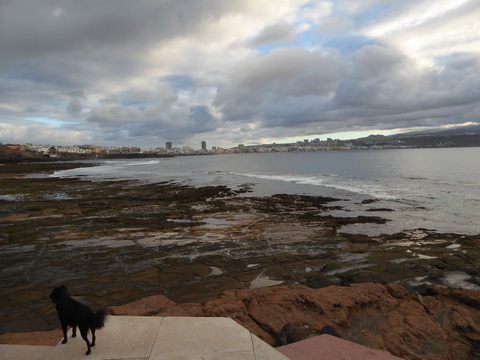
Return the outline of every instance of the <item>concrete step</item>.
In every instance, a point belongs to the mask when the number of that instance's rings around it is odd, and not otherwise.
[[[386,352],[371,349],[361,345],[329,335],[325,334],[277,348],[276,349],[291,360],[403,360]]]

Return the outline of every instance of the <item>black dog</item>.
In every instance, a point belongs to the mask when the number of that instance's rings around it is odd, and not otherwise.
[[[82,337],[86,343],[88,348],[86,355],[91,354],[91,347],[95,346],[95,329],[99,329],[103,327],[106,319],[106,311],[102,309],[94,313],[88,306],[84,305],[70,297],[65,286],[62,285],[53,289],[50,295],[52,302],[56,304],[56,308],[63,332],[64,336],[62,343],[63,344],[67,343],[67,326],[71,326],[73,328],[72,333],[72,337],[76,337],[76,329],[78,325]],[[87,336],[90,329],[92,336],[92,342],[90,343]]]

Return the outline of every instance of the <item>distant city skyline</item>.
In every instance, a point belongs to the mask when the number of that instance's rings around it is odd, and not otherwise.
[[[104,147],[93,145],[69,146],[45,145],[31,145],[27,144],[8,146],[11,150],[19,150],[23,152],[38,153],[55,158],[76,159],[97,157],[106,158],[118,158],[124,156],[129,158],[150,157],[230,154],[247,153],[303,152],[359,150],[400,149],[425,148],[480,147],[480,125],[473,125],[463,128],[445,129],[441,131],[420,131],[400,134],[392,136],[376,135],[355,139],[343,140],[328,138],[324,141],[319,138],[307,139],[291,143],[274,143],[258,145],[251,145],[239,144],[235,147],[229,148],[223,148],[214,146],[209,150],[205,141],[200,142],[201,149],[196,149],[189,146],[175,147],[172,142],[166,142],[165,147],[158,147],[154,149],[142,149],[138,147]]]
[[[480,33],[478,26],[480,3],[476,0],[404,0],[277,0],[219,0],[134,2],[123,0],[82,1],[17,0],[1,2],[0,10],[0,143],[30,143],[97,144],[103,146],[135,146],[153,148],[170,141],[179,146],[197,146],[204,140],[211,146],[232,147],[238,144],[255,144],[293,142],[306,138],[337,138],[345,140],[375,134],[389,135],[414,129],[432,128],[478,122],[480,117]]]

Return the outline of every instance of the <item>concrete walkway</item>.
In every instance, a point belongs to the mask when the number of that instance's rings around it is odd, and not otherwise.
[[[68,343],[54,346],[0,345],[0,360],[73,360],[78,359],[101,360],[210,360],[402,360],[383,351],[373,350],[357,344],[328,335],[322,335],[274,349],[230,318],[196,317],[151,317],[129,316],[110,316],[104,329],[98,330],[96,345],[89,356],[85,355],[87,347],[80,335],[72,339],[70,330]]]
[[[110,316],[104,329],[98,330],[96,345],[89,356],[85,355],[87,349],[86,344],[79,334],[74,338],[69,337],[67,345],[59,343],[56,347],[38,346],[0,345],[0,360],[72,360],[76,359],[103,360],[152,360],[156,359],[169,360],[197,359],[254,360],[289,360],[285,356],[264,342],[231,319],[227,318],[168,317]]]

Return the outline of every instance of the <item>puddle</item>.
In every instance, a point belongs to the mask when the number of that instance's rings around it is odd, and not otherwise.
[[[416,256],[420,259],[424,259],[426,260],[431,259],[435,259],[439,258],[435,256],[431,256],[419,254],[417,252]]]
[[[198,238],[197,239],[197,241],[204,242],[214,242],[218,241],[225,240],[225,236],[221,234],[211,233],[207,233],[196,237]]]
[[[20,201],[24,200],[25,194],[8,194],[6,195],[0,195],[0,200],[9,201]]]
[[[198,220],[205,223],[207,223],[199,226],[199,228],[215,229],[219,229],[224,228],[232,224],[232,221],[223,219],[213,218],[206,218],[204,219]]]
[[[454,272],[446,273],[444,280],[444,282],[447,287],[467,289],[470,290],[480,290],[480,286],[479,286],[468,281],[471,277],[471,276],[463,272],[457,271],[458,272]]]
[[[341,262],[353,262],[366,260],[366,258],[370,255],[366,254],[354,254],[346,252],[347,253],[342,254],[342,258]]]
[[[134,241],[130,240],[110,238],[95,238],[97,239],[91,239],[87,240],[83,239],[81,240],[74,240],[64,241],[60,244],[75,247],[89,247],[100,246],[110,248],[119,248],[136,245]]]
[[[273,280],[268,277],[258,277],[252,281],[249,288],[251,290],[262,287],[266,287],[278,285],[283,283],[283,281],[275,280]]]
[[[43,193],[42,197],[47,200],[68,200],[72,199],[69,195],[63,192],[56,192],[58,193],[44,194]]]
[[[369,268],[373,266],[372,264],[366,264],[364,265],[359,265],[348,267],[346,267],[328,272],[326,275],[330,276],[339,274],[347,272],[351,270],[356,270],[360,269]]]
[[[405,247],[410,246],[411,246],[415,244],[415,242],[411,241],[401,241],[399,242],[392,242],[394,243],[388,245],[392,245]]]
[[[412,259],[404,258],[398,258],[400,259],[396,259],[389,261],[392,263],[396,264],[400,264],[407,261],[409,261]]]
[[[267,276],[263,276],[262,277],[263,273],[262,271],[255,279],[251,281],[249,289],[252,290],[257,288],[273,286],[282,284],[285,281],[281,280],[275,280],[269,279],[271,278]]]
[[[417,246],[432,245],[436,245],[441,244],[446,242],[446,240],[442,240],[422,241],[410,241],[406,240],[408,241],[401,241],[389,242],[388,245],[391,246],[399,246],[404,247]]]
[[[457,249],[461,247],[461,245],[459,244],[452,244],[448,246],[447,245],[446,249]]]
[[[217,267],[213,266],[210,266],[211,270],[211,273],[207,276],[222,275],[223,273],[223,271]]]
[[[167,219],[167,221],[177,223],[183,224],[184,223],[194,223],[197,221],[182,219]]]
[[[61,218],[65,216],[62,214],[55,214],[36,216],[30,216],[26,214],[17,214],[15,215],[11,215],[6,217],[0,218],[0,221],[5,222],[12,221],[10,222],[21,221],[26,221],[43,219],[50,218]]]
[[[151,248],[161,246],[167,246],[174,245],[181,246],[196,242],[194,241],[196,240],[181,238],[165,238],[162,236],[157,236],[153,237],[149,237],[136,240],[136,243],[144,247]]]

